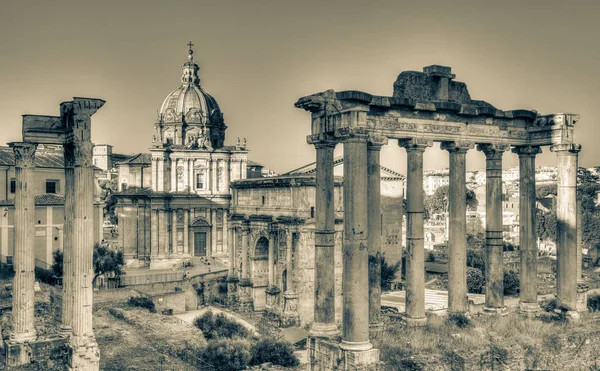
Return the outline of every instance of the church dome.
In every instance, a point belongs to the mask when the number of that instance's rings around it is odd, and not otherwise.
[[[220,109],[215,99],[201,87],[198,74],[199,66],[193,62],[193,51],[190,46],[188,53],[188,60],[182,67],[183,74],[181,79],[182,84],[174,90],[168,94],[163,102],[159,112],[159,121],[166,123],[174,123],[181,122],[205,124],[209,123],[210,117],[216,112],[220,112]]]

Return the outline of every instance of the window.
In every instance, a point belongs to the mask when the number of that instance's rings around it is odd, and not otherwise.
[[[10,183],[10,193],[16,193],[16,180],[15,178],[11,178]]]
[[[196,189],[204,189],[204,171],[197,171],[196,174]]]
[[[46,193],[58,193],[58,181],[56,180],[46,180]]]
[[[94,160],[93,158],[94,165],[96,165],[97,167],[98,163],[98,159],[96,157]]]

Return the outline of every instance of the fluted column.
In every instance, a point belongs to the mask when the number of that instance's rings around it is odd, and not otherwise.
[[[577,200],[576,218],[577,226],[577,280],[579,283],[583,283],[583,274],[582,272],[583,268],[582,266],[583,262],[582,260],[583,254],[582,247],[583,249],[582,234],[582,199],[578,195]]]
[[[314,280],[315,288],[314,321],[311,328],[311,335],[321,337],[328,337],[335,336],[339,333],[335,320],[335,297],[334,248],[335,244],[334,239],[335,229],[334,196],[333,153],[335,146],[334,142],[325,141],[314,143],[316,150],[315,230],[315,259]]]
[[[223,233],[222,244],[222,250],[225,254],[229,252],[229,232],[228,221],[229,215],[228,209],[224,208],[223,211],[223,220],[222,229]]]
[[[155,157],[152,157],[152,161],[151,176],[152,174],[151,182],[151,186],[153,191],[157,191],[157,175],[158,171],[157,160]]]
[[[378,331],[383,329],[383,324],[380,317],[381,307],[381,259],[382,237],[380,189],[380,157],[381,147],[387,143],[387,138],[381,137],[371,137],[367,149],[367,174],[368,220],[369,276],[369,326],[372,331]]]
[[[157,256],[159,251],[159,225],[158,210],[154,209],[150,209],[151,217],[151,255],[152,257]]]
[[[503,313],[507,310],[504,305],[504,277],[503,254],[504,245],[503,236],[502,194],[502,156],[509,146],[502,144],[478,144],[478,150],[484,152],[486,159],[486,244],[485,267],[486,284],[485,305],[484,309],[488,312],[494,312]]]
[[[274,244],[274,236],[271,232],[269,235],[268,244],[268,287],[272,287],[274,283],[274,249],[275,251]]]
[[[71,216],[75,214],[74,205],[75,192],[74,183],[75,179],[74,170],[74,157],[66,151],[64,152],[65,172],[65,189],[63,239],[63,251],[62,304],[62,312],[60,333],[64,336],[70,336],[72,332],[73,300],[73,274],[67,274],[67,272],[73,272],[72,268],[73,252],[73,219]],[[123,233],[119,233],[119,240],[122,241]],[[118,222],[121,223],[121,217]]]
[[[183,234],[183,254],[185,255],[189,254],[189,213],[190,213],[189,209],[184,209],[183,211],[184,215],[183,224],[184,229]]]
[[[176,254],[178,253],[177,248],[177,209],[172,209],[171,212],[171,240],[172,238],[171,245],[171,249],[170,254]]]
[[[246,227],[242,227],[241,230],[241,239],[242,247],[241,245],[242,250],[241,255],[242,263],[242,267],[241,278],[243,279],[247,279],[248,277],[248,237],[249,229]]]
[[[234,231],[236,227],[232,226],[231,228],[228,228],[227,233],[229,234],[228,249],[228,276],[231,277],[236,276],[235,270],[236,264],[235,248],[236,244],[236,236]]]
[[[512,152],[518,154],[519,158],[520,185],[519,212],[520,234],[519,232],[520,248],[520,290],[519,307],[521,311],[526,314],[534,313],[539,310],[539,305],[537,299],[537,259],[536,214],[535,164],[535,156],[541,152],[540,146],[525,146],[523,147],[515,147]]]
[[[344,153],[344,221],[343,260],[343,317],[344,323],[340,348],[348,350],[362,351],[371,349],[372,345],[369,340],[369,305],[369,281],[368,214],[367,177],[367,135],[356,134],[343,139]]]
[[[407,191],[406,200],[407,230],[406,293],[406,316],[407,324],[418,326],[425,325],[427,321],[425,314],[424,273],[424,203],[423,180],[423,155],[426,148],[432,146],[432,142],[424,139],[406,139],[398,141],[400,146],[406,148],[407,154]]]
[[[580,144],[558,144],[551,147],[551,151],[556,153],[558,162],[557,215],[557,298],[560,305],[568,308],[571,313],[575,315],[577,296],[577,204],[576,196],[577,186],[578,152],[582,149]]]
[[[449,152],[449,179],[448,202],[449,221],[448,242],[448,258],[449,262],[448,281],[448,309],[450,313],[467,313],[468,307],[466,273],[466,152],[475,146],[471,143],[457,142],[442,142],[441,148]]]
[[[36,340],[36,331],[34,325],[34,307],[35,303],[34,292],[34,271],[35,265],[34,234],[35,226],[34,222],[35,214],[34,173],[35,168],[34,164],[36,145],[28,143],[10,143],[15,157],[15,174],[16,182],[14,228],[14,258],[13,262],[15,274],[13,281],[12,304],[12,323],[13,327],[10,337],[10,341],[20,343]]]
[[[211,245],[210,252],[209,256],[213,256],[213,254],[217,253],[217,210],[215,209],[211,209],[211,220],[212,224],[211,231]]]
[[[168,253],[168,247],[169,243],[168,220],[167,215],[168,211],[164,209],[158,209],[158,219],[159,223],[158,234],[158,256],[162,258]]]
[[[292,238],[293,234],[289,227],[286,231],[286,272],[287,292],[294,292],[295,288],[293,282],[293,275],[292,268],[293,270],[292,253]]]
[[[178,191],[177,171],[177,162],[178,160],[172,157],[171,162],[171,171],[170,169],[171,175],[171,180],[170,185],[171,183],[170,190],[171,192],[175,192]]]

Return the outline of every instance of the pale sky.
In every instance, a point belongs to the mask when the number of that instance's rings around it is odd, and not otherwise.
[[[58,103],[80,96],[100,98],[108,102],[93,118],[93,142],[113,144],[117,153],[144,153],[151,144],[156,113],[168,93],[180,84],[181,66],[187,59],[187,42],[193,41],[203,87],[217,99],[227,123],[226,144],[234,144],[237,137],[246,137],[251,159],[281,173],[314,161],[314,148],[305,143],[310,130],[310,114],[292,106],[299,97],[328,89],[343,90],[352,89],[390,97],[397,74],[405,70],[421,71],[423,66],[434,64],[451,65],[457,81],[466,82],[472,98],[486,100],[500,109],[536,109],[542,113],[571,112],[582,115],[574,136],[581,145],[580,166],[600,166],[600,126],[595,112],[600,103],[600,1],[352,1],[217,0],[213,1],[18,1],[0,0],[0,111],[2,115],[1,144],[21,139],[21,114],[58,115]],[[406,153],[391,140],[383,152],[382,165],[405,173]],[[425,153],[425,169],[447,167],[447,154],[435,146]],[[469,169],[484,167],[484,155],[472,149],[467,157]],[[555,155],[545,147],[537,165],[555,165]],[[505,154],[505,168],[519,163],[515,154]]]

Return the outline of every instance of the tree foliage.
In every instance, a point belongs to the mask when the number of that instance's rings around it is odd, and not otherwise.
[[[469,293],[482,294],[485,286],[485,278],[483,272],[477,268],[467,267],[467,289]]]
[[[299,365],[300,363],[298,359],[295,355],[293,346],[288,342],[281,340],[274,340],[267,338],[263,338],[254,344],[251,349],[252,357],[249,365],[260,365],[268,362],[285,367],[294,367]]]
[[[94,276],[92,284],[96,281],[97,277],[104,274],[111,274],[117,277],[123,274],[122,267],[125,265],[123,251],[116,251],[107,247],[96,244],[93,256]]]
[[[237,338],[239,339],[223,339],[215,341],[209,343],[202,355],[203,359],[215,367],[215,369],[226,371],[245,370],[251,359],[250,344],[248,340]]]
[[[241,324],[229,318],[222,313],[214,315],[212,311],[207,311],[195,319],[195,324],[203,333],[204,337],[208,340],[230,338],[246,338],[250,336],[250,332]]]
[[[448,198],[449,186],[445,185],[437,188],[433,195],[429,196],[426,195],[424,200],[425,208],[425,218],[428,219],[434,215],[432,214],[440,214],[446,212],[448,209]],[[467,210],[471,211],[475,211],[477,208],[479,203],[474,191],[467,189],[466,194],[466,202]]]
[[[397,279],[400,272],[401,261],[394,264],[389,264],[386,260],[382,255],[381,260],[381,290],[391,290],[392,282]]]

